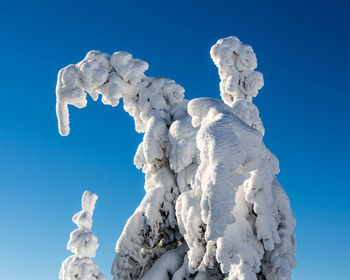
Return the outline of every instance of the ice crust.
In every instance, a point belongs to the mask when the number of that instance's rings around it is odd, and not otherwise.
[[[135,212],[129,219],[116,245],[116,256],[112,266],[114,280],[213,279],[244,280],[291,280],[291,269],[296,265],[294,232],[295,222],[287,196],[275,177],[279,170],[278,160],[263,144],[264,128],[257,108],[252,101],[264,84],[262,74],[256,70],[257,59],[251,46],[244,44],[237,38],[232,36],[218,41],[211,49],[210,54],[219,71],[221,96],[224,102],[208,98],[200,98],[189,101],[184,98],[184,89],[170,79],[147,77],[144,73],[148,68],[148,64],[126,52],[117,52],[112,55],[91,50],[82,61],[68,66],[59,71],[56,91],[59,130],[62,135],[69,135],[69,104],[81,109],[87,105],[87,93],[96,101],[101,94],[105,105],[117,106],[122,97],[125,110],[134,118],[137,131],[145,134],[137,150],[134,159],[135,165],[145,173],[145,197]],[[93,248],[82,250],[87,257],[92,257]]]
[[[97,248],[99,246],[97,238],[92,231],[92,217],[96,201],[98,197],[97,195],[89,191],[85,191],[82,197],[82,210],[74,215],[72,219],[74,223],[79,227],[70,234],[70,239],[67,245],[67,249],[72,251],[75,255],[68,257],[62,264],[59,276],[60,279],[65,280],[106,280],[102,273],[100,273],[98,266],[91,258],[95,257]]]

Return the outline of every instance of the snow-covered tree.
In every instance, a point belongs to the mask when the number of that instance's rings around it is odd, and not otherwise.
[[[112,268],[115,280],[217,279],[240,280],[290,280],[291,270],[295,265],[295,241],[294,234],[295,220],[292,214],[288,197],[274,176],[279,172],[278,160],[263,144],[264,129],[258,110],[252,101],[263,85],[263,75],[256,71],[257,62],[254,50],[234,36],[219,40],[212,48],[211,56],[219,71],[221,96],[224,102],[215,99],[201,98],[190,101],[184,99],[184,88],[169,79],[148,77],[144,73],[148,67],[147,63],[125,52],[117,52],[112,55],[93,50],[79,63],[70,65],[60,70],[56,89],[57,99],[57,112],[60,134],[69,135],[69,121],[68,104],[82,109],[87,104],[86,92],[96,101],[101,93],[103,104],[116,106],[123,97],[124,109],[134,118],[137,131],[145,135],[138,148],[134,160],[135,165],[145,173],[145,196],[140,205],[128,221],[116,245],[116,255]]]
[[[89,191],[85,191],[82,197],[82,210],[75,214],[72,220],[79,227],[70,234],[70,239],[67,245],[67,249],[72,251],[75,255],[68,257],[62,264],[59,276],[60,279],[65,280],[106,280],[102,273],[100,273],[98,266],[91,258],[95,257],[97,248],[99,246],[97,238],[91,229],[92,227],[92,217],[96,201],[98,197],[97,195]]]

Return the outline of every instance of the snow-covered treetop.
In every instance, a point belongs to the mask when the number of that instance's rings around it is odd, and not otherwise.
[[[257,60],[254,52],[251,46],[242,43],[237,37],[232,36],[227,38],[221,39],[211,48],[210,53],[215,64],[219,69],[219,73],[221,80],[220,86],[221,92],[221,96],[225,103],[232,107],[234,102],[238,100],[238,99],[255,97],[264,84],[262,73],[253,70],[257,67]]]
[[[96,251],[98,247],[97,237],[93,233],[91,230],[92,224],[92,216],[96,201],[98,197],[97,195],[89,191],[85,191],[82,197],[81,205],[83,209],[79,212],[74,215],[72,219],[75,224],[79,227],[71,233],[70,240],[66,248],[81,257],[88,257],[90,258],[95,257]]]
[[[99,246],[97,238],[91,230],[92,226],[92,217],[96,201],[98,197],[97,195],[89,191],[85,191],[82,197],[81,203],[82,205],[82,210],[75,214],[72,219],[75,224],[79,227],[70,234],[70,239],[67,245],[67,249],[72,251],[75,255],[69,257],[62,263],[59,278],[63,280],[105,280],[104,276],[100,273],[97,265],[91,258],[95,257],[97,248]]]
[[[220,40],[211,48],[210,53],[213,60],[219,70],[219,75],[221,80],[220,87],[221,97],[225,103],[234,109],[236,115],[249,125],[264,134],[264,128],[260,119],[258,110],[254,104],[252,104],[252,97],[255,97],[264,84],[263,75],[259,72],[254,70],[257,68],[257,61],[256,56],[251,46],[242,43],[237,37],[232,36]]]

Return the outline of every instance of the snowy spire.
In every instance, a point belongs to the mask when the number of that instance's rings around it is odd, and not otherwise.
[[[262,73],[253,70],[257,68],[257,61],[256,56],[251,46],[242,43],[237,37],[232,36],[218,40],[216,44],[210,50],[211,57],[216,65],[219,69],[219,73],[221,80],[220,86],[222,99],[230,106],[237,100],[245,98],[251,101],[251,98],[256,96],[264,84]]]
[[[233,36],[218,40],[216,44],[210,50],[211,57],[219,70],[219,75],[221,80],[220,85],[221,97],[225,103],[234,109],[236,115],[246,122],[250,126],[258,130],[264,135],[264,128],[260,119],[258,110],[252,102],[252,98],[257,96],[258,92],[263,86],[264,82],[262,73],[254,70],[257,68],[257,61],[256,56],[251,46],[242,43],[237,37]]]
[[[96,201],[98,197],[97,195],[89,191],[85,191],[82,197],[82,210],[74,215],[72,220],[79,227],[70,234],[70,239],[67,245],[67,249],[72,251],[75,255],[68,257],[62,264],[59,276],[60,279],[65,280],[105,280],[105,277],[100,273],[97,265],[91,258],[95,257],[97,248],[99,246],[97,238],[92,231],[92,217]]]

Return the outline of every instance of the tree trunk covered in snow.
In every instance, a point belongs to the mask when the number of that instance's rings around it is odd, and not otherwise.
[[[144,73],[149,65],[125,52],[118,52],[111,55],[93,50],[79,63],[65,67],[59,72],[57,86],[57,111],[60,133],[67,136],[69,132],[68,104],[81,108],[86,106],[86,91],[95,101],[101,93],[103,104],[116,106],[123,97],[124,108],[135,120],[136,130],[145,135],[135,154],[134,164],[145,173],[145,196],[140,205],[129,219],[116,246],[116,255],[112,268],[113,279],[134,280],[138,279],[149,280],[182,279],[277,280],[290,279],[291,269],[296,265],[294,232],[295,222],[287,196],[275,177],[279,171],[278,160],[263,144],[264,129],[258,111],[252,100],[263,85],[262,73],[255,71],[257,60],[251,47],[242,43],[235,37],[228,37],[217,42],[211,49],[211,56],[219,71],[221,96],[224,102],[215,99],[201,98],[188,101],[184,98],[184,88],[169,79],[147,77]]]

